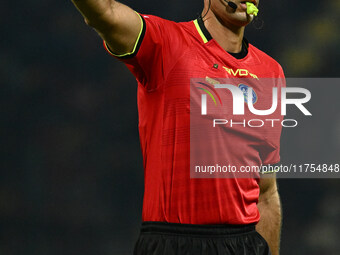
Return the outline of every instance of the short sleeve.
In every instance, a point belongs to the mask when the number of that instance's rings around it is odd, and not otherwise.
[[[136,78],[139,83],[149,91],[155,90],[163,84],[167,75],[176,61],[180,56],[187,44],[186,41],[185,34],[179,23],[167,20],[151,15],[143,15],[139,14],[142,21],[142,27],[134,48],[133,52],[119,56],[112,53],[104,41],[104,46],[109,53],[124,63]]]
[[[264,143],[265,143],[260,152],[260,156],[262,161],[262,165],[274,165],[280,162],[280,146],[282,130],[282,122],[284,119],[281,113],[281,98],[279,95],[277,111],[274,116],[273,116],[268,119],[274,119],[279,120],[275,125],[275,127],[269,129],[268,133],[266,135]],[[277,78],[274,78],[275,82],[274,86],[278,88],[278,93],[281,94],[281,89],[286,87],[286,82],[283,71],[282,67],[277,63],[278,67]]]
[[[280,162],[280,145],[278,144],[276,145],[272,145],[272,149],[264,150],[261,152],[262,164],[265,165],[272,165],[276,164]]]

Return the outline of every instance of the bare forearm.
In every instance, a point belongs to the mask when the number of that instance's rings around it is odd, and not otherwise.
[[[261,216],[260,221],[257,225],[256,229],[265,239],[269,245],[270,249],[271,249],[272,255],[279,255],[280,239],[281,226],[282,220],[281,209],[281,205],[279,195],[277,190],[271,194],[259,198],[258,208]]]
[[[142,27],[142,21],[139,15],[133,10],[127,6],[114,0],[71,0],[84,17],[87,24],[93,27],[116,54],[123,54],[131,52],[135,44]]]
[[[114,0],[72,0],[73,4],[74,4],[85,19],[87,23],[98,30],[102,30],[109,29],[109,26],[114,22],[113,17],[113,11],[117,2]],[[112,21],[112,23],[107,21],[110,20]]]

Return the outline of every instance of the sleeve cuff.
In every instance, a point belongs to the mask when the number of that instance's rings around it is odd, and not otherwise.
[[[279,171],[281,167],[280,162],[276,162],[278,163],[270,164],[266,164],[261,166],[261,170],[260,173],[263,174],[268,174],[275,173],[279,172]]]
[[[141,21],[141,28],[138,36],[133,49],[131,52],[123,54],[115,54],[109,47],[105,41],[103,41],[103,44],[106,51],[111,55],[115,57],[124,59],[125,58],[131,58],[137,55],[139,49],[143,40],[145,34],[146,26],[144,18],[138,13],[136,12],[138,15]]]

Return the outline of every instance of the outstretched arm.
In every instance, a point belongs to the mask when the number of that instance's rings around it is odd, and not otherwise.
[[[276,180],[275,174],[271,173],[272,174],[265,174],[260,180],[260,194],[258,204],[258,208],[260,212],[260,220],[256,227],[256,229],[265,239],[269,245],[272,255],[279,255],[279,254],[281,223],[282,216],[281,215],[281,206]]]
[[[141,29],[142,23],[141,19],[137,13],[125,5],[113,0],[71,0],[83,16],[87,24],[93,27],[109,46],[112,51],[118,55],[119,55],[131,52],[133,49]]]

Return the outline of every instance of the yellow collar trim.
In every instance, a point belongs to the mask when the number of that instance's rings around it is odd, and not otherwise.
[[[196,28],[202,39],[204,43],[207,43],[208,41],[201,29],[198,23],[198,22],[197,18],[195,21],[194,19],[194,23]]]

